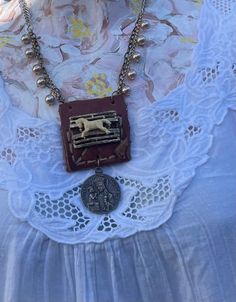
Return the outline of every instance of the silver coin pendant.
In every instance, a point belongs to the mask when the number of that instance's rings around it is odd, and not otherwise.
[[[101,167],[95,169],[95,174],[91,176],[82,184],[81,189],[81,198],[86,208],[92,212],[98,214],[105,214],[109,213],[117,208],[119,201],[121,197],[121,191],[118,182],[112,177],[108,175],[103,173]]]

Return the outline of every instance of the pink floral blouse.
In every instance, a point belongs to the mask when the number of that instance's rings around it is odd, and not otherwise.
[[[82,0],[78,1],[66,0],[58,1],[46,0],[40,1],[32,0],[27,2],[31,7],[34,30],[41,38],[40,43],[43,55],[46,60],[46,67],[55,82],[67,99],[84,98],[91,98],[109,95],[116,89],[118,76],[129,37],[134,25],[135,19],[140,7],[141,0],[122,0],[116,1],[106,0],[88,1]],[[143,106],[147,102],[157,101],[181,84],[191,63],[192,52],[197,40],[197,23],[202,0],[180,1],[165,0],[161,1],[149,0],[144,18],[150,22],[150,28],[144,32],[147,41],[145,47],[138,49],[142,54],[142,62],[132,67],[139,73],[136,81],[127,83],[131,88],[134,96],[141,90],[145,90],[145,95],[142,100],[134,100],[131,96],[126,102],[131,103],[135,102],[135,107]],[[47,89],[40,90],[36,85],[36,79],[32,72],[34,61],[26,59],[25,54],[26,47],[22,45],[21,36],[25,33],[24,20],[17,0],[1,3],[0,10],[0,68],[6,84],[7,90],[15,105],[33,116],[41,117],[45,119],[54,119],[57,115],[57,106],[49,108],[43,100],[48,93]]]

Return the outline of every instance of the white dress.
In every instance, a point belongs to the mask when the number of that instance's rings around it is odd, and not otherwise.
[[[190,1],[179,0],[174,1],[149,1],[144,17],[150,21],[150,28],[144,33],[147,39],[146,47],[139,50],[142,54],[142,63],[133,66],[138,72],[137,80],[129,83],[133,94],[126,99],[131,127],[131,162],[105,167],[104,172],[116,178],[122,189],[122,199],[117,209],[108,215],[94,215],[84,207],[79,197],[79,186],[93,171],[87,170],[76,173],[69,173],[65,171],[57,106],[48,108],[43,98],[49,91],[37,89],[32,71],[33,62],[27,62],[20,39],[24,31],[24,20],[20,13],[18,1],[2,2],[0,8],[0,49],[2,78],[0,84],[0,169],[1,173],[0,234],[0,301],[7,302],[43,301],[102,302],[110,301],[129,302],[160,301],[227,302],[236,301],[236,241],[235,237],[236,219],[235,211],[236,197],[236,141],[235,137],[236,107],[236,5],[235,1],[222,0]],[[111,94],[115,89],[120,67],[140,1],[65,1],[34,1],[28,2],[31,6],[35,31],[41,38],[42,52],[47,62],[47,69],[68,100],[99,97]]]

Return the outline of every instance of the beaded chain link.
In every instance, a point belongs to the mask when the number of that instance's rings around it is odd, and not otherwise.
[[[40,37],[37,37],[33,30],[33,28],[30,9],[25,0],[19,0],[20,8],[21,6],[22,13],[25,19],[27,34],[24,34],[21,39],[24,45],[31,44],[31,48],[28,48],[24,51],[28,59],[36,58],[38,62],[34,65],[32,69],[35,74],[39,76],[36,82],[38,87],[42,88],[47,87],[51,90],[50,94],[45,97],[45,100],[48,105],[53,105],[57,101],[63,103],[66,101],[61,92],[59,88],[55,85],[53,81],[50,77],[45,67],[44,59],[41,53],[40,48],[39,41]],[[135,25],[130,36],[126,53],[125,52],[123,63],[119,74],[118,81],[118,85],[117,90],[112,93],[115,94],[121,94],[130,95],[130,87],[125,83],[126,79],[133,80],[136,78],[136,71],[131,68],[131,62],[138,63],[141,58],[141,54],[136,51],[136,46],[145,46],[145,37],[142,35],[140,35],[140,31],[148,28],[150,24],[146,21],[143,21],[143,18],[146,4],[146,0],[142,0],[140,11],[136,20]]]

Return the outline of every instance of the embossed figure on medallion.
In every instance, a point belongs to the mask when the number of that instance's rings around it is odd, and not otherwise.
[[[99,167],[96,171],[96,174],[88,178],[82,186],[81,191],[81,197],[83,201],[85,206],[91,211],[97,214],[103,214],[108,213],[112,211],[117,207],[120,196],[120,189],[118,183],[111,177],[107,175],[102,173]]]

